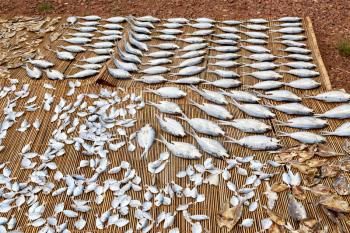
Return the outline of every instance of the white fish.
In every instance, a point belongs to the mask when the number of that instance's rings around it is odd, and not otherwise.
[[[64,38],[60,39],[62,40],[69,43],[73,44],[77,44],[84,45],[91,42],[91,39],[90,38],[82,37],[73,37],[69,38]]]
[[[247,136],[240,139],[236,139],[228,137],[230,140],[226,142],[234,143],[250,149],[253,150],[276,150],[280,148],[279,141],[278,139],[266,136],[258,135],[254,135],[250,136]]]
[[[165,23],[160,26],[167,28],[175,29],[183,27],[183,24],[177,23],[173,22],[175,23]]]
[[[196,132],[212,136],[220,136],[225,134],[225,133],[221,128],[219,125],[212,121],[206,119],[200,118],[189,118],[185,115],[183,113],[183,117],[180,117],[180,119],[182,119],[186,121]]]
[[[81,230],[85,227],[86,223],[86,222],[82,217],[74,223],[74,227],[79,230]]]
[[[126,18],[125,17],[115,16],[117,17],[112,17],[105,19],[101,19],[104,21],[106,21],[112,23],[121,23],[126,21]]]
[[[86,69],[71,75],[67,75],[67,78],[84,78],[93,76],[99,73],[99,71],[97,70]]]
[[[278,43],[291,47],[306,47],[306,44],[304,43],[299,42],[292,40],[283,40],[279,41],[275,41],[273,42]]]
[[[219,104],[223,104],[223,105],[227,104],[227,103],[226,99],[224,95],[218,92],[205,89],[203,89],[201,90],[192,85],[190,88],[192,90],[200,95],[205,99],[214,103]]]
[[[232,119],[233,117],[229,111],[225,108],[223,106],[212,104],[207,103],[203,103],[203,105],[201,105],[197,103],[190,99],[189,102],[190,104],[195,106],[203,111],[210,116],[223,120],[225,120]]]
[[[238,40],[242,38],[238,35],[233,33],[223,33],[221,34],[214,34],[211,36],[217,37],[223,39]]]
[[[295,61],[293,62],[281,63],[281,65],[289,67],[296,69],[313,69],[317,66],[314,64],[309,62],[299,61]]]
[[[267,41],[263,39],[249,38],[250,39],[242,40],[241,41],[249,43],[255,45],[266,45],[268,42]]]
[[[350,136],[350,122],[346,122],[342,124],[333,131],[322,131],[321,134],[324,135],[337,136],[346,137]]]
[[[210,73],[215,74],[223,78],[239,78],[240,76],[240,75],[233,71],[229,70],[222,70],[216,69],[218,70],[208,70],[207,73]]]
[[[185,35],[194,36],[206,36],[211,35],[214,31],[210,29],[201,29],[203,30],[198,30],[193,32],[189,34],[185,34]]]
[[[350,117],[350,104],[342,104],[344,105],[340,105],[329,110],[322,114],[315,114],[316,117],[332,118],[339,119],[345,119]]]
[[[113,77],[119,79],[127,79],[131,78],[131,74],[127,71],[122,69],[117,69],[108,67],[107,69],[109,74]]]
[[[321,83],[318,82],[312,79],[299,79],[283,84],[286,86],[292,87],[298,89],[304,90],[308,90],[317,88],[321,86]]]
[[[153,93],[160,96],[160,97],[165,98],[172,98],[176,99],[184,97],[187,95],[186,92],[183,91],[176,87],[172,87],[170,86],[168,87],[163,87],[153,90],[155,89],[149,89],[149,88],[144,91],[144,92],[148,92]]]
[[[155,131],[149,124],[146,124],[145,126],[140,129],[137,133],[137,141],[140,147],[144,149],[144,151],[141,155],[141,158],[146,157],[147,157],[148,152],[151,147],[152,146],[155,139],[156,132]]]
[[[264,92],[266,93],[264,94],[258,94],[259,97],[261,97],[272,100],[277,101],[281,101],[296,102],[300,102],[302,99],[298,96],[292,92],[288,90],[275,90],[271,91]]]
[[[298,34],[304,32],[304,29],[300,27],[286,27],[284,28],[283,28],[275,30],[270,30],[273,32],[278,32],[284,34]]]
[[[254,18],[246,20],[246,22],[254,24],[265,24],[269,22],[268,20],[261,18]]]
[[[27,75],[31,78],[36,79],[40,79],[42,76],[42,71],[38,68],[34,66],[33,69],[31,69],[27,66],[29,65],[26,65],[22,67],[26,70]]]
[[[193,66],[188,66],[190,67],[186,67],[179,70],[178,73],[170,73],[171,75],[184,76],[189,76],[196,75],[203,72],[206,68],[207,67]]]
[[[241,86],[242,84],[239,80],[233,79],[227,79],[223,78],[225,79],[220,79],[213,81],[207,81],[203,84],[209,84],[216,87],[223,88],[235,88]]]
[[[257,45],[250,45],[246,46],[242,46],[240,47],[250,52],[255,53],[268,53],[272,52],[270,50],[265,48],[265,47]]]
[[[332,103],[336,103],[349,102],[350,100],[350,94],[349,94],[344,91],[338,90],[340,91],[336,90],[334,91],[330,91],[318,94],[314,96],[309,96],[307,95],[303,97],[306,98],[310,98],[326,102]]]
[[[301,132],[293,132],[289,133],[285,132],[280,132],[278,136],[283,137],[285,136],[288,137],[292,138],[298,141],[303,143],[310,144],[321,143],[326,142],[326,139],[322,136],[314,133],[303,131],[299,131]]]
[[[101,20],[101,17],[100,17],[96,15],[89,15],[85,16],[80,16],[77,18],[89,21],[97,21]]]
[[[47,77],[52,80],[63,80],[64,78],[64,74],[57,70],[53,70],[53,69],[51,70],[47,69],[46,72]]]
[[[219,124],[230,126],[234,127],[244,132],[249,133],[265,133],[271,130],[272,129],[271,126],[268,125],[261,121],[254,119],[234,119],[230,121],[219,121]]]
[[[297,22],[301,21],[301,18],[300,17],[286,16],[287,17],[283,17],[276,20],[272,20],[274,21],[279,22]]]
[[[78,18],[74,16],[69,16],[68,18],[67,16],[66,22],[71,25],[75,24],[78,20]]]
[[[80,46],[76,45],[71,45],[65,46],[61,45],[57,47],[60,48],[61,48],[67,51],[75,53],[85,52],[86,50],[86,49]]]
[[[227,151],[222,145],[219,141],[215,140],[210,138],[200,137],[193,131],[193,133],[191,134],[195,139],[202,150],[211,155],[217,158],[222,159],[226,157],[229,157],[229,155]]]
[[[203,56],[199,56],[201,57],[198,57],[187,59],[183,61],[178,65],[172,68],[182,68],[186,67],[193,66],[197,65],[203,62],[204,61],[204,57]]]
[[[238,43],[237,41],[228,39],[218,39],[214,40],[209,40],[210,42],[220,45],[237,45]]]
[[[192,76],[194,77],[187,77],[174,80],[170,80],[168,81],[174,83],[179,84],[195,85],[205,82],[205,80],[198,77]]]
[[[205,22],[201,22],[203,23],[188,24],[188,26],[199,29],[208,29],[213,27],[214,25],[211,23]]]
[[[160,43],[162,44],[157,44],[151,45],[148,47],[157,48],[163,50],[173,50],[181,48],[177,45],[173,43]]]
[[[140,71],[142,73],[144,73],[150,75],[154,75],[161,74],[165,73],[169,71],[169,68],[162,66],[154,66],[150,67]]]
[[[313,78],[319,76],[320,74],[319,72],[307,69],[291,69],[287,71],[279,71],[282,73],[286,73],[291,75],[296,76],[300,78]]]
[[[275,114],[271,112],[268,108],[262,105],[258,104],[239,104],[236,100],[232,99],[231,103],[239,109],[248,115],[254,117],[258,118],[262,118],[267,119],[276,117],[275,116]]]
[[[268,39],[269,37],[266,33],[253,31],[248,31],[244,32],[240,32],[247,36],[252,38],[259,39]]]
[[[170,35],[175,35],[182,34],[183,32],[182,30],[176,29],[170,29],[166,28],[168,29],[157,30],[155,31],[159,32],[163,34]]]
[[[286,48],[281,50],[288,53],[290,53],[301,54],[306,55],[311,53],[311,50],[303,48],[297,47],[288,47]]]
[[[263,71],[267,70],[271,70],[275,69],[280,66],[276,64],[271,62],[259,62],[257,63],[246,64],[242,66],[244,67],[248,67],[259,70]]]
[[[110,59],[110,56],[108,55],[99,55],[101,56],[97,56],[86,58],[84,58],[79,61],[81,61],[94,64],[101,63],[106,61]]]
[[[170,134],[174,136],[184,137],[186,134],[184,129],[182,125],[177,121],[171,118],[165,117],[163,118],[162,116],[156,115],[156,119],[157,118],[160,125],[161,129]]]
[[[174,41],[178,38],[176,36],[172,35],[160,34],[162,35],[156,36],[151,37],[154,38],[167,41]]]
[[[279,125],[286,126],[294,128],[305,129],[318,129],[326,127],[328,124],[326,120],[321,119],[313,117],[298,117],[290,119],[289,119],[285,122],[277,120],[276,119],[277,125]]]
[[[283,76],[278,73],[274,71],[269,70],[267,71],[258,71],[250,73],[243,73],[243,75],[247,76],[251,76],[260,80],[266,81],[271,80],[277,80],[282,78]]]
[[[179,105],[173,102],[165,101],[161,101],[158,103],[154,103],[149,101],[149,102],[146,103],[157,108],[160,112],[164,113],[173,114],[181,114],[182,112],[182,111]]]
[[[219,67],[228,68],[232,68],[241,66],[241,64],[233,61],[218,61],[214,63],[208,63],[208,65],[219,66]]]
[[[269,30],[269,27],[267,26],[256,24],[246,24],[248,25],[243,25],[241,26],[247,29],[257,31],[264,31]]]
[[[284,84],[283,82],[272,80],[269,81],[265,81],[259,82],[251,86],[248,85],[244,87],[246,87],[259,90],[270,90],[279,88],[283,86]],[[260,97],[259,94],[258,96]]]
[[[138,71],[138,68],[136,64],[129,62],[123,62],[119,60],[113,56],[113,61],[116,67],[123,70],[130,72],[133,72]]]
[[[234,53],[239,51],[240,49],[239,47],[235,46],[209,46],[208,49],[210,50],[214,50],[218,52],[229,53]]]
[[[133,78],[133,80],[138,81],[149,84],[156,84],[163,83],[168,81],[167,79],[160,75],[148,75],[140,77],[140,79]]]
[[[182,51],[186,52],[190,51],[194,51],[203,49],[207,47],[209,45],[206,43],[193,43],[195,44],[190,44],[186,46],[179,50]]]
[[[231,90],[230,92],[226,92],[223,90],[221,90],[223,94],[229,96],[233,99],[237,101],[248,103],[259,103],[257,102],[261,99],[252,93],[238,90]]]
[[[283,35],[279,37],[276,37],[276,39],[288,40],[295,41],[301,41],[306,39],[306,36],[305,36],[301,34],[297,35]]]
[[[54,66],[54,64],[50,62],[49,61],[36,59],[36,60],[29,59],[28,62],[29,63],[35,66],[36,67],[44,69],[50,68]]]
[[[252,54],[248,56],[244,56],[245,58],[257,61],[262,62],[272,61],[278,58],[279,58],[279,57],[272,54],[266,53],[255,53],[257,54]]]
[[[194,51],[190,51],[181,55],[176,56],[176,58],[187,59],[198,57],[205,55],[208,52],[205,50],[198,50]]]
[[[283,57],[290,60],[303,61],[305,62],[313,60],[314,59],[310,56],[301,54],[290,54],[286,56]]]
[[[174,52],[167,51],[161,50],[159,51],[153,52],[145,55],[145,56],[155,58],[166,58],[170,57],[174,55]]]
[[[163,143],[172,154],[177,157],[187,159],[199,159],[203,156],[202,155],[197,148],[193,145],[189,143],[183,142],[179,142],[175,141],[169,142],[162,136],[160,134],[160,139],[159,141]]]
[[[306,106],[299,103],[285,103],[287,104],[273,105],[268,105],[269,107],[277,110],[282,112],[286,114],[295,115],[312,115],[313,113],[313,109],[311,109]]]
[[[102,65],[98,64],[93,64],[87,63],[82,65],[74,64],[73,66],[77,68],[84,69],[86,69],[97,70],[102,68]]]
[[[185,24],[190,22],[188,19],[184,18],[170,18],[166,19],[167,22],[174,23]]]
[[[225,20],[220,23],[222,23],[228,25],[237,25],[241,24],[241,21],[235,20]]]
[[[207,57],[211,59],[226,60],[235,60],[241,57],[242,56],[236,53],[221,53],[223,54],[211,55]]]
[[[204,38],[198,37],[189,37],[185,38],[179,38],[178,40],[188,43],[202,43],[206,41]]]
[[[172,62],[172,60],[165,58],[159,58],[157,59],[153,59],[149,60],[144,64],[146,65],[155,66],[167,64],[171,64]]]

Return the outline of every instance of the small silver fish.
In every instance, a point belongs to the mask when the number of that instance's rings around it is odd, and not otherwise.
[[[295,115],[312,115],[313,113],[313,109],[311,109],[306,106],[299,103],[285,103],[287,104],[273,105],[268,105],[269,107],[282,112],[286,114]]]
[[[150,102],[145,102],[149,105],[156,107],[159,111],[163,113],[174,114],[181,114],[182,112],[182,111],[179,105],[173,102],[165,101],[160,101],[159,103],[155,103],[148,101]]]
[[[228,137],[230,140],[226,142],[233,143],[234,143],[250,149],[253,150],[276,150],[280,148],[279,140],[275,138],[259,135],[254,135],[250,136],[247,136],[240,139],[236,139],[229,137]]]
[[[253,117],[267,119],[276,117],[275,116],[275,114],[271,112],[268,108],[262,105],[258,104],[239,104],[236,100],[232,99],[230,102],[236,107],[248,115]]]
[[[326,127],[328,124],[326,120],[320,119],[313,117],[298,117],[290,119],[289,119],[285,122],[278,120],[276,120],[277,124],[277,125],[286,126],[294,128],[305,129],[320,129]]]
[[[327,141],[326,140],[323,136],[313,133],[304,131],[299,131],[301,132],[290,132],[292,133],[284,132],[280,132],[278,136],[283,137],[289,137],[294,139],[300,142],[307,144],[323,143]]]
[[[229,111],[225,108],[223,106],[212,104],[207,103],[203,103],[203,105],[201,105],[197,103],[190,99],[189,102],[190,104],[195,106],[203,111],[210,116],[223,120],[232,119],[233,117]]]
[[[342,104],[344,105],[340,105],[329,110],[322,114],[315,114],[315,117],[334,118],[335,119],[343,119],[350,118],[350,104]]]
[[[162,97],[163,98],[172,98],[176,99],[184,97],[187,95],[186,92],[183,91],[176,87],[172,87],[168,86],[170,87],[163,87],[153,90],[155,89],[149,89],[149,88],[144,91],[144,92],[148,92],[153,93]]]
[[[193,145],[189,143],[184,142],[174,141],[169,142],[161,135],[160,134],[160,139],[158,141],[162,142],[173,155],[180,158],[189,159],[199,159],[203,156],[202,155],[198,149]]]
[[[140,129],[137,133],[137,141],[140,146],[140,147],[144,149],[144,151],[141,155],[141,158],[146,157],[147,157],[148,152],[151,147],[152,146],[155,139],[156,132],[155,131],[149,124],[146,124],[145,126]]]
[[[219,121],[219,124],[224,125],[231,126],[240,130],[247,133],[265,133],[271,130],[272,129],[271,126],[268,125],[261,121],[254,119],[234,119],[230,121]]]
[[[344,91],[338,90],[340,91],[336,90],[334,91],[330,91],[318,94],[314,96],[309,96],[307,95],[303,97],[305,98],[309,98],[318,100],[330,103],[342,103],[349,102],[350,100],[350,94],[349,94]]]
[[[324,135],[334,136],[349,137],[350,135],[350,122],[346,122],[342,124],[333,131],[322,131],[321,134]]]
[[[184,137],[186,134],[184,129],[182,125],[177,121],[171,118],[165,117],[163,118],[162,116],[156,115],[156,119],[157,118],[159,123],[162,130],[174,136]]]

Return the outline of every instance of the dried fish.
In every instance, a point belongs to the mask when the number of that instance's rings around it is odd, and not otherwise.
[[[176,87],[162,87],[155,90],[151,89],[147,89],[143,92],[148,92],[153,93],[162,97],[163,98],[172,98],[176,99],[181,98],[187,95],[185,92],[180,89]]]
[[[146,158],[149,150],[153,144],[153,141],[154,143],[156,133],[154,129],[148,124],[145,125],[145,126],[140,129],[137,133],[137,141],[140,146],[140,147],[144,149],[144,151],[141,155],[141,158]]]
[[[253,119],[234,119],[230,121],[219,121],[219,124],[230,126],[234,127],[244,132],[249,133],[265,133],[271,130],[271,126],[270,126],[266,124],[261,121]]]
[[[226,142],[234,143],[250,149],[253,150],[276,150],[280,148],[279,141],[278,139],[270,137],[257,135],[253,135],[251,136],[247,136],[240,139],[236,139],[229,137],[228,137],[230,140]]]
[[[297,118],[287,119],[289,120],[285,122],[277,120],[276,119],[277,125],[279,125],[286,126],[294,128],[305,129],[320,129],[326,127],[328,124],[326,120],[319,119],[314,117],[295,117]]]
[[[248,115],[253,117],[267,119],[276,117],[275,116],[275,114],[271,112],[268,108],[262,105],[258,104],[240,104],[235,100],[233,99],[229,101],[233,104],[231,105],[233,105]]]
[[[166,117],[162,118],[164,117],[157,115],[156,116],[160,125],[161,129],[170,134],[175,136],[184,137],[186,134],[182,125],[177,121],[171,118]]]
[[[190,99],[189,102],[190,104],[195,106],[203,111],[210,116],[223,120],[225,120],[232,119],[233,117],[229,111],[225,108],[223,106],[215,105],[216,104],[203,103],[203,105],[201,105],[197,103]]]
[[[178,117],[181,119],[186,121],[196,132],[212,136],[217,136],[224,135],[225,133],[221,128],[219,125],[212,121],[206,119],[200,118],[189,118],[185,115],[183,113],[183,117]]]
[[[242,203],[239,202],[238,205],[235,206],[230,208],[230,203],[228,202],[224,202],[221,206],[220,211],[217,213],[216,218],[217,223],[219,227],[220,228],[224,227],[228,228],[228,231],[231,231],[241,218],[242,217],[243,207]]]
[[[169,142],[161,135],[160,134],[160,139],[156,139],[161,142],[162,142],[173,155],[180,158],[189,159],[198,159],[202,157],[202,155],[195,146],[189,143],[183,142],[173,141]]]

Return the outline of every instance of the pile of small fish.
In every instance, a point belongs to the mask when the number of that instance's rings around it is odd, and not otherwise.
[[[340,196],[350,195],[350,185],[347,178],[350,144],[344,146],[345,154],[336,152],[324,145],[328,137],[350,137],[350,124],[345,122],[333,130],[325,130],[329,125],[327,119],[350,119],[350,94],[340,90],[323,92],[313,96],[303,93],[320,87],[319,73],[308,48],[301,17],[285,17],[272,21],[260,18],[245,20],[230,20],[218,21],[207,18],[188,19],[184,18],[159,19],[152,16],[136,17],[132,16],[103,18],[95,15],[81,17],[73,16],[67,18],[64,27],[70,32],[56,31],[52,27],[55,22],[45,20],[38,30],[51,32],[50,41],[64,42],[53,49],[51,44],[44,47],[54,53],[59,60],[74,62],[80,53],[84,55],[79,64],[72,63],[72,67],[79,70],[68,75],[54,68],[56,64],[39,56],[27,56],[24,68],[30,79],[41,79],[45,70],[47,78],[53,80],[74,79],[68,81],[65,96],[58,96],[54,85],[44,83],[45,95],[37,96],[33,87],[16,79],[8,79],[8,84],[0,88],[0,100],[5,100],[0,125],[0,154],[12,151],[7,135],[24,135],[32,129],[39,134],[45,126],[49,136],[38,149],[29,136],[19,153],[19,167],[27,175],[19,176],[10,162],[0,160],[0,214],[0,232],[25,232],[17,222],[20,218],[36,231],[46,233],[79,231],[158,232],[180,233],[180,221],[184,220],[192,233],[211,232],[206,228],[210,220],[220,228],[235,229],[249,229],[261,232],[289,232],[326,233],[330,229],[305,209],[306,193],[311,192],[317,199],[317,206],[338,228],[340,232],[346,232],[338,217],[350,212],[349,203]],[[103,65],[110,76],[122,82],[142,82],[140,91],[130,91],[120,88],[103,88],[91,93],[84,92],[81,80],[101,73]],[[226,189],[224,199],[217,203],[220,208],[214,215],[201,207],[209,199],[201,186],[215,190]],[[315,113],[311,107],[303,104],[309,100],[338,104],[324,113]],[[79,165],[73,171],[64,168],[60,161],[74,156]],[[229,150],[228,144],[235,144],[249,149],[251,154],[242,156]],[[158,181],[175,169],[175,160],[181,160],[186,164],[164,183]],[[288,198],[288,213],[279,213],[276,207],[283,195]],[[288,137],[304,144],[285,149],[281,142],[283,137]],[[152,108],[157,111],[153,119],[142,119],[139,112]],[[238,139],[230,135],[231,127],[245,135]],[[199,110],[204,115],[195,117],[187,108]],[[261,159],[258,151],[270,151],[269,157]],[[325,178],[332,178],[332,188],[322,183]],[[281,45],[282,49],[269,48],[270,41]],[[50,197],[53,212],[44,200],[45,196]],[[38,115],[39,111],[51,116],[45,120]],[[239,119],[231,109],[237,110],[244,115]],[[330,160],[337,156],[345,156],[337,162]],[[178,101],[184,101],[189,105],[184,108]],[[280,113],[289,117],[281,121]],[[161,150],[155,158],[154,148]],[[253,69],[253,72],[244,72],[245,68]],[[25,216],[19,213],[20,209],[25,210]],[[243,83],[253,79],[254,84]]]
[[[50,18],[50,17],[43,18],[39,17],[16,17],[10,20],[4,20],[0,19],[0,44],[1,48],[0,57],[0,77],[10,76],[10,70],[18,68],[24,65],[24,62],[29,59],[35,59],[33,58],[42,59],[43,57],[43,51],[38,48],[43,41],[43,38],[46,34],[57,30],[59,21],[60,21],[61,17]]]

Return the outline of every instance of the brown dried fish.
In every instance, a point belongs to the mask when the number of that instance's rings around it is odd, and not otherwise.
[[[338,175],[339,171],[338,165],[337,167],[334,163],[330,163],[332,164],[326,164],[321,167],[321,176],[322,178],[331,177],[336,177]]]
[[[306,195],[303,188],[300,186],[293,186],[292,189],[292,193],[295,198],[299,200],[301,200],[301,201],[306,199]]]
[[[319,184],[321,182],[321,178],[318,176],[317,176],[309,175],[311,176],[305,175],[303,177],[303,182],[305,186],[309,187]]]
[[[297,169],[303,174],[308,175],[315,175],[317,172],[317,168],[312,168],[305,164],[300,163],[296,162],[291,162],[291,166]]]
[[[289,187],[289,186],[283,182],[279,182],[272,184],[271,189],[272,191],[277,193],[282,192],[290,188]]]
[[[315,154],[321,157],[332,157],[337,156],[344,155],[346,154],[340,153],[339,153],[335,151],[331,148],[323,144],[318,144],[317,147],[317,152],[316,150]]]
[[[350,193],[350,185],[348,180],[347,177],[342,174],[340,174],[334,181],[332,185],[333,185],[333,187],[338,194],[343,196],[345,195],[349,195]]]
[[[315,168],[320,167],[326,164],[327,160],[328,159],[311,158],[313,159],[308,160],[304,163],[307,163],[305,164],[312,168]]]
[[[326,186],[323,184],[318,184],[313,187],[309,188],[310,187],[303,187],[304,190],[310,191],[313,195],[318,196],[328,196],[334,194],[333,188],[332,190],[331,187]]]
[[[293,219],[297,221],[300,221],[307,218],[307,215],[306,210],[304,206],[301,202],[297,201],[295,197],[291,194],[289,194],[288,212],[288,213],[292,218]]]
[[[243,210],[243,206],[241,202],[239,202],[237,206],[233,207],[230,208],[230,203],[227,201],[223,203],[220,209],[219,213],[217,213],[216,218],[219,228],[226,227],[228,228],[228,232],[229,230],[230,232],[240,219],[242,215]]]
[[[306,151],[302,151],[298,152],[298,158],[299,156],[298,160],[299,162],[303,162],[310,159],[314,157],[315,154],[314,151],[310,150],[304,150]]]
[[[301,221],[299,227],[298,232],[303,233],[315,233],[320,231],[321,227],[319,220],[311,218],[307,219],[305,219]]]
[[[350,206],[348,202],[340,197],[336,195],[330,195],[328,196],[321,196],[319,201],[319,205],[320,204],[328,209],[338,213],[349,213],[350,211]]]
[[[297,156],[298,155],[294,152],[284,152],[280,153],[279,152],[276,156],[275,154],[274,161],[276,161],[278,163],[282,163],[280,164],[291,162],[293,158]]]
[[[53,42],[57,40],[62,34],[61,32],[54,32],[50,34],[50,38],[49,36],[51,42]]]
[[[338,162],[338,165],[340,169],[341,170],[347,172],[349,172],[350,170],[350,157],[346,157],[342,159]]]
[[[275,223],[273,223],[269,229],[266,231],[269,233],[284,233],[285,231],[283,228]]]
[[[283,217],[279,214],[274,211],[273,211],[266,207],[264,207],[264,208],[272,221],[277,224],[281,226],[282,226],[286,225],[286,221],[284,217]]]

